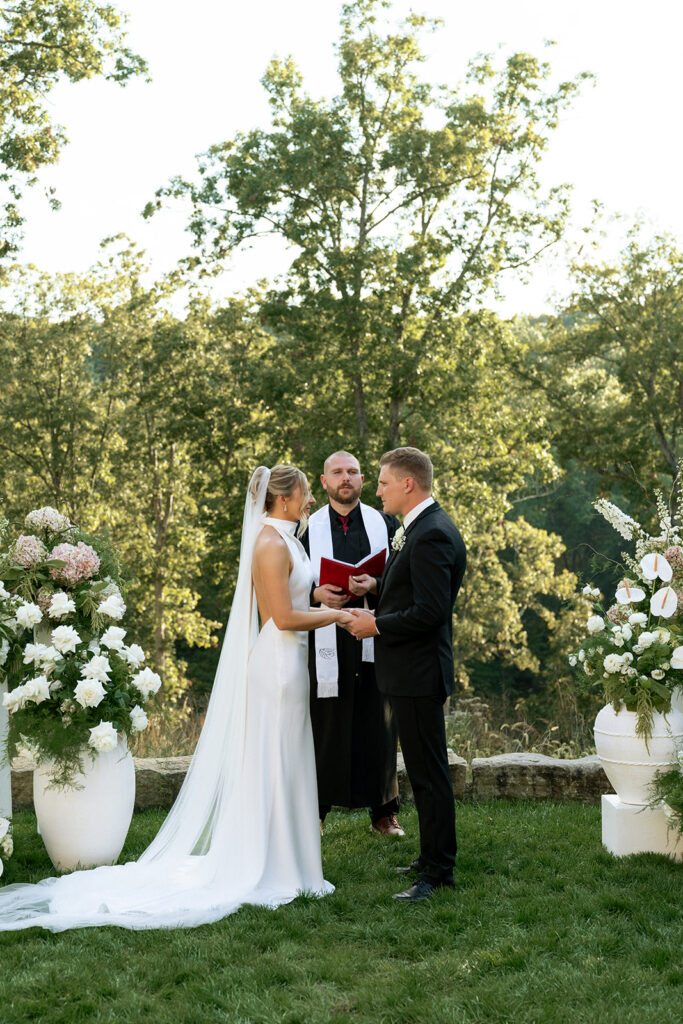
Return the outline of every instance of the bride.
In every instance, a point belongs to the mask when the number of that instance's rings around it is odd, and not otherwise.
[[[323,625],[351,619],[345,611],[308,609],[313,576],[308,558],[294,532],[312,502],[306,476],[293,466],[277,465],[271,470],[259,466],[251,479],[245,506],[238,580],[204,726],[182,789],[155,839],[136,862],[48,878],[36,884],[16,884],[0,889],[0,931],[38,926],[55,931],[87,926],[114,925],[135,929],[186,927],[217,921],[245,903],[276,907],[304,892],[321,896],[334,890],[322,875],[314,751],[309,712],[306,632]],[[263,626],[259,633],[257,609]]]

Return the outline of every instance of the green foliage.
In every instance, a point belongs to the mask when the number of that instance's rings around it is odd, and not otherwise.
[[[670,828],[683,834],[683,755],[679,755],[678,760],[666,770],[657,772],[651,788],[651,800],[649,806],[653,808],[659,808],[665,805],[669,819]]]
[[[126,19],[111,4],[100,4],[91,0],[13,0],[0,8],[0,183],[3,193],[2,243],[0,247],[0,259],[17,248],[22,220],[20,206],[23,188],[35,184],[40,168],[56,162],[67,139],[63,128],[52,120],[48,96],[60,81],[76,82],[98,76],[124,85],[132,76],[146,74],[146,62],[126,46],[122,29]],[[53,196],[50,203],[57,208],[58,200]]]
[[[367,813],[329,815],[322,842],[325,877],[336,885],[336,892],[322,900],[302,898],[276,910],[248,906],[221,922],[195,929],[137,932],[114,928],[74,930],[54,935],[36,929],[0,935],[3,970],[0,984],[3,1024],[93,1022],[120,1024],[170,1020],[177,1024],[302,1024],[332,1024],[340,1019],[359,1024],[547,1024],[569,1020],[589,1024],[678,1024],[680,1016],[680,865],[654,853],[614,859],[601,848],[599,806],[521,802],[458,805],[459,848],[455,891],[438,895],[428,906],[400,907],[390,898],[401,884],[393,869],[418,854],[417,819],[412,807],[400,813],[408,837],[394,842],[369,834]],[[37,881],[53,872],[30,813],[15,815],[16,852],[5,871],[6,883]],[[138,857],[164,820],[162,810],[135,816],[122,859]]]

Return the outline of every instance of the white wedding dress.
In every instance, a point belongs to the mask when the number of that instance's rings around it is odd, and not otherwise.
[[[251,575],[254,540],[265,525],[275,528],[287,543],[293,566],[288,580],[293,609],[308,610],[313,573],[303,548],[294,534],[296,524],[266,517],[262,513],[269,471],[260,466],[252,478],[245,508],[239,578],[205,722],[186,780],[158,835],[138,861],[112,867],[101,867],[31,884],[10,885],[0,889],[0,932],[37,926],[56,931],[77,927],[115,925],[133,929],[188,927],[216,921],[248,903],[275,908],[303,893],[322,896],[335,889],[322,875],[314,750],[309,710],[308,647],[306,632],[280,631],[270,619],[260,632]]]

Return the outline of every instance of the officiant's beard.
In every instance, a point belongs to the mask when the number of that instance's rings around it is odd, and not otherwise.
[[[345,486],[332,487],[328,481],[327,486],[327,491],[329,498],[340,505],[349,506],[354,506],[360,498],[362,487],[362,483],[356,487],[352,482]]]

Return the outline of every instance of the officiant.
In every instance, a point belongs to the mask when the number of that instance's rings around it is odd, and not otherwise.
[[[321,826],[332,805],[350,808],[369,807],[372,830],[387,836],[404,834],[396,817],[399,805],[396,769],[397,734],[389,702],[378,691],[375,679],[373,641],[359,643],[349,633],[335,625],[311,632],[309,656],[311,691],[311,715],[314,737]],[[315,578],[311,601],[333,607],[363,607],[366,600],[373,608],[375,597],[351,597],[338,587],[319,585],[321,556],[353,564],[382,549],[388,555],[390,542],[399,524],[394,516],[381,512],[360,502],[363,479],[358,460],[348,452],[338,450],[325,460],[321,483],[330,501],[312,515],[302,541],[311,559]]]

